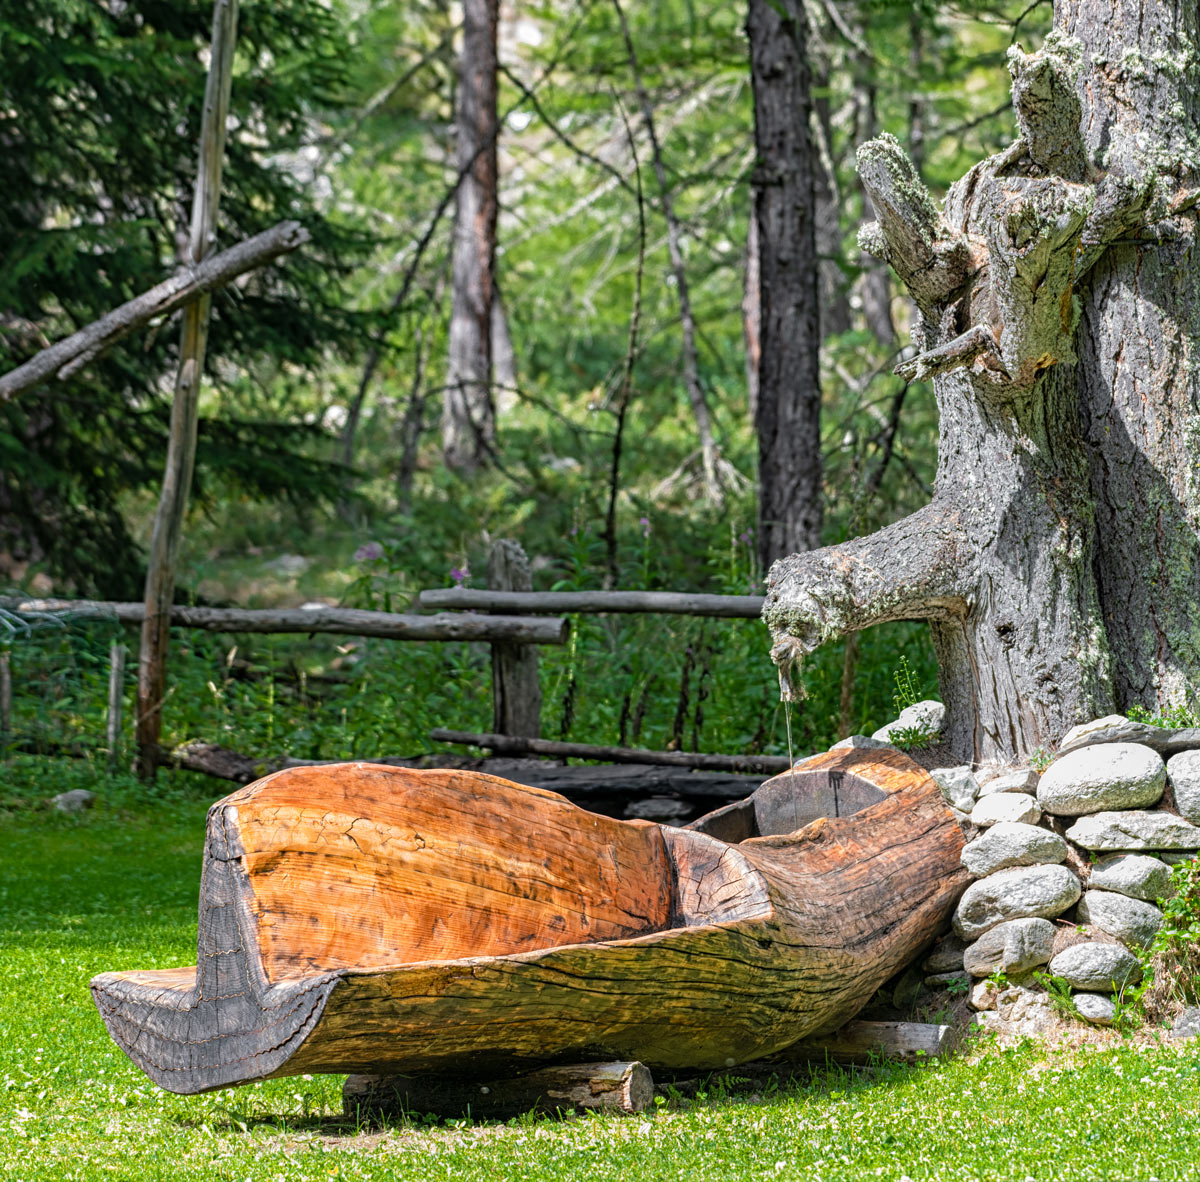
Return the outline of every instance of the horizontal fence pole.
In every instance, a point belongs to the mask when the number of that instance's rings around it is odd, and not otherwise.
[[[726,618],[760,618],[764,601],[762,596],[745,596],[643,591],[521,592],[449,588],[420,591],[418,602],[422,608],[433,608],[520,613],[653,613]]]
[[[507,755],[531,754],[567,758],[580,758],[615,763],[631,763],[695,768],[701,770],[736,772],[784,772],[791,766],[787,756],[747,755],[743,756],[682,752],[669,752],[575,743],[492,734],[467,732],[438,728],[429,732],[432,741],[483,747]]]
[[[257,609],[216,608],[175,605],[171,610],[171,626],[235,633],[324,633],[416,641],[499,641],[527,644],[564,644],[569,634],[569,621],[562,618],[457,614],[413,615],[343,608]],[[122,623],[141,623],[145,614],[144,604],[83,600],[0,597],[0,606],[17,615],[63,617],[76,620],[115,620]]]

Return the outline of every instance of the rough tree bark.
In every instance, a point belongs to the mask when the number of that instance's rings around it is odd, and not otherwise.
[[[458,188],[453,243],[452,276],[453,297],[449,333],[448,368],[442,420],[443,452],[448,467],[468,472],[486,463],[495,439],[495,413],[492,388],[492,303],[497,214],[497,40],[498,0],[465,0],[463,7],[463,40],[459,74],[456,124],[458,164],[463,178]]]
[[[759,440],[759,546],[764,568],[785,554],[818,546],[822,517],[819,422],[820,400],[818,298],[818,271],[815,235],[810,75],[806,57],[807,26],[802,0],[750,0],[747,22],[754,101],[757,162],[754,174],[754,203],[759,232],[761,349],[756,422]]]
[[[940,412],[939,466],[932,505],[869,538],[783,560],[772,569],[765,611],[783,675],[805,653],[832,636],[891,619],[930,618],[953,749],[964,759],[1022,756],[1056,743],[1070,726],[1115,708],[1192,703],[1200,678],[1200,639],[1192,612],[1200,591],[1200,483],[1194,474],[1200,435],[1200,370],[1193,352],[1200,337],[1200,254],[1195,248],[1200,153],[1198,7],[1175,0],[1057,0],[1054,29],[1040,52],[1009,54],[1019,138],[1005,151],[975,166],[952,187],[939,214],[897,141],[885,135],[859,148],[858,169],[880,221],[864,230],[863,245],[890,262],[917,304],[916,356],[897,368],[904,377],[932,377]]]

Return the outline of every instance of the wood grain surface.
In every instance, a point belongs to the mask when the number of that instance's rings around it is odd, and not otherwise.
[[[91,987],[113,1037],[158,1084],[191,1093],[268,1076],[317,1072],[504,1077],[550,1065],[609,1060],[643,1061],[650,1068],[716,1068],[764,1057],[848,1021],[877,987],[929,943],[965,885],[959,828],[927,773],[896,750],[834,751],[766,784],[776,818],[779,794],[791,782],[800,803],[828,798],[832,777],[862,782],[839,800],[881,799],[848,816],[816,819],[793,833],[751,836],[733,845],[705,832],[597,817],[550,793],[469,772],[432,772],[359,764],[282,771],[225,798],[210,813],[201,901],[198,970],[102,974]]]

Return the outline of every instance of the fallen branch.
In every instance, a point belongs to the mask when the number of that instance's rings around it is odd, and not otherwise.
[[[245,273],[261,267],[309,241],[309,232],[296,221],[286,221],[184,270],[124,304],[79,331],[47,347],[20,366],[0,377],[0,401],[9,401],[30,388],[52,378],[67,379],[136,328],[153,319],[167,315],[204,294],[222,287]]]
[[[447,588],[421,591],[418,602],[421,607],[514,613],[654,613],[727,618],[759,618],[763,607],[764,597],[664,592],[627,591],[535,592],[505,592],[486,590]]]
[[[552,618],[441,613],[427,616],[330,607],[289,609],[252,609],[200,607],[176,605],[171,608],[171,626],[235,633],[325,633],[415,641],[475,641],[532,644],[564,644],[569,634],[569,622],[562,618]],[[63,616],[78,620],[113,620],[123,623],[141,623],[145,617],[145,604],[83,600],[0,597],[0,607],[22,616]]]
[[[429,733],[433,741],[476,746],[511,755],[532,754],[556,757],[588,759],[613,763],[657,764],[717,771],[746,771],[779,772],[788,770],[792,766],[786,756],[746,755],[740,756],[673,751],[667,752],[516,737],[503,735],[466,732],[437,728]]]

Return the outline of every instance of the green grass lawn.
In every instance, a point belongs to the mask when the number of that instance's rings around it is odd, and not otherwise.
[[[340,1077],[283,1079],[197,1097],[175,1097],[154,1087],[109,1040],[86,988],[89,977],[103,969],[163,967],[193,963],[204,802],[178,796],[158,808],[132,802],[124,813],[102,807],[78,820],[25,810],[0,815],[0,1177],[7,1179],[416,1179],[623,1179],[1017,1179],[1170,1179],[1200,1177],[1200,1047],[1183,1043],[1144,1050],[1127,1041],[1052,1053],[1027,1045],[913,1069],[893,1068],[858,1076],[834,1070],[770,1085],[711,1080],[694,1100],[668,1099],[646,1118],[521,1119],[507,1124],[396,1125],[383,1131],[358,1129],[340,1120]]]

